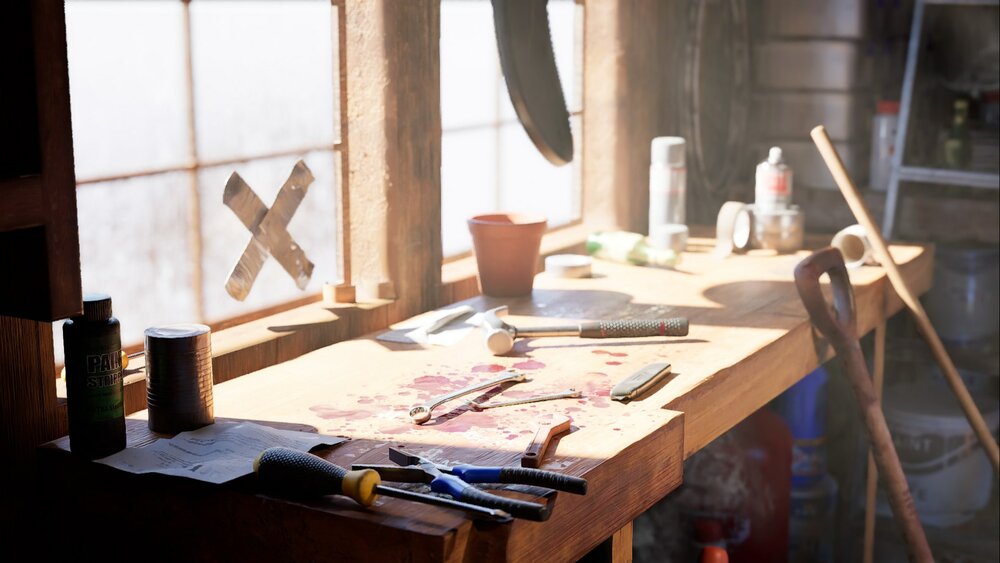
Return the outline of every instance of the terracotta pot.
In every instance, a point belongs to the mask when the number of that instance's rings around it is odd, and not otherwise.
[[[486,295],[498,297],[511,297],[531,294],[539,255],[540,242],[548,222],[543,216],[512,213],[500,213],[476,216],[468,219],[469,230],[472,236],[482,292]]]

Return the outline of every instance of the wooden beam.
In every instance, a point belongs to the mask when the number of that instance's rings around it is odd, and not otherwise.
[[[347,85],[348,142],[350,251],[351,283],[357,287],[357,299],[388,298],[397,300],[397,318],[405,318],[435,307],[439,299],[442,254],[440,198],[441,134],[439,52],[440,26],[440,0],[345,0]]]
[[[666,38],[659,27],[670,5],[654,0],[585,0],[583,86],[583,201],[585,221],[594,228],[617,228],[646,233],[648,221],[648,173],[650,161],[650,140],[665,133],[667,97],[661,76],[667,71],[667,59],[664,55]]]
[[[0,476],[8,483],[14,477],[24,477],[32,472],[36,446],[66,433],[67,429],[65,420],[58,417],[54,365],[52,331],[52,324],[4,316],[0,316],[0,414]]]

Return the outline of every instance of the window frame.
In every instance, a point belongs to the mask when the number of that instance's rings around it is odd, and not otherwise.
[[[332,147],[341,154],[340,245],[344,283],[294,302],[213,326],[213,366],[216,383],[271,366],[333,343],[379,330],[414,315],[479,294],[474,257],[470,256],[443,259],[441,246],[440,183],[441,133],[439,60],[440,0],[411,0],[400,6],[391,0],[331,0],[337,19],[336,55],[339,65],[340,141]],[[581,125],[576,158],[580,158],[580,220],[550,230],[543,238],[541,255],[582,251],[587,233],[600,229],[645,230],[650,139],[663,130],[665,90],[637,87],[651,84],[648,68],[664,64],[665,44],[652,23],[665,14],[654,0],[574,0],[583,13],[576,24],[582,28],[580,49]],[[126,403],[131,411],[144,408],[145,382],[139,371],[126,378]],[[416,252],[399,251],[401,232],[421,241]],[[132,367],[141,368],[141,357]]]

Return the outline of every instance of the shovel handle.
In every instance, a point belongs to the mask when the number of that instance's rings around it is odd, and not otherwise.
[[[850,382],[872,445],[872,452],[880,475],[883,479],[893,515],[906,543],[910,560],[931,563],[933,559],[883,413],[873,386],[857,336],[853,292],[840,250],[828,247],[813,254],[802,261],[795,269],[795,280],[798,291],[812,322],[833,346],[842,362],[844,374]],[[833,294],[832,308],[823,295],[819,278],[825,273],[829,275]]]
[[[812,254],[800,262],[795,269],[795,283],[804,305],[813,323],[825,337],[837,348],[841,345],[857,340],[855,303],[849,276],[840,250],[833,247],[828,247]],[[819,278],[824,274],[828,274],[831,283],[833,302],[831,307],[823,294]]]

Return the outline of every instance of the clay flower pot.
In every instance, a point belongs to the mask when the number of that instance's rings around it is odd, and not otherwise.
[[[512,213],[499,213],[476,216],[468,219],[469,230],[472,236],[482,292],[486,295],[498,297],[511,297],[527,295],[531,293],[539,255],[540,242],[548,222],[543,216]]]

